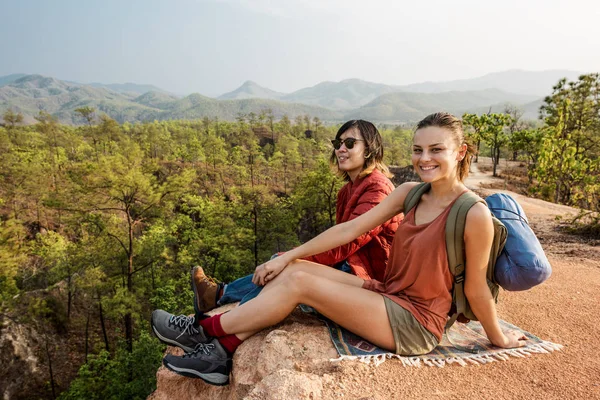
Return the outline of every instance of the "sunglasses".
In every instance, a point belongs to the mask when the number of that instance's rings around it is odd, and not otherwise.
[[[352,137],[341,140],[342,139],[335,139],[331,140],[331,142],[336,150],[340,150],[342,143],[343,143],[347,149],[352,149],[357,141],[364,141],[364,140],[352,138],[350,138]]]

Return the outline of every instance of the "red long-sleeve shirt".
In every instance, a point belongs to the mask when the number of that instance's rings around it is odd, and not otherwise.
[[[370,279],[383,280],[393,238],[396,230],[402,218],[402,214],[400,214],[349,243],[323,253],[308,257],[305,260],[331,266],[343,261],[347,261],[355,275],[364,279]],[[385,175],[378,170],[374,170],[371,174],[344,185],[338,193],[336,208],[336,223],[342,223],[353,219],[367,212],[378,204],[394,190],[394,185]]]

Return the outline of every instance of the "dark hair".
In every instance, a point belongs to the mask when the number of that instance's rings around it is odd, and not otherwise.
[[[388,167],[383,162],[384,151],[383,144],[383,140],[381,135],[373,123],[363,120],[350,120],[343,124],[339,129],[334,139],[339,139],[346,131],[355,128],[360,132],[365,142],[365,158],[362,170],[358,177],[361,178],[370,174],[373,170],[377,169],[389,178],[393,176],[389,171]],[[350,180],[348,172],[339,170],[338,162],[334,149],[330,157],[330,163],[338,168],[338,172],[346,181]]]
[[[457,166],[457,174],[460,181],[464,181],[468,175],[470,166],[475,150],[472,144],[465,139],[463,130],[462,121],[450,113],[444,112],[438,112],[429,115],[420,121],[417,125],[415,132],[421,129],[429,127],[437,127],[445,129],[450,132],[458,147],[459,147],[466,143],[467,147],[465,155],[462,160],[460,160]]]

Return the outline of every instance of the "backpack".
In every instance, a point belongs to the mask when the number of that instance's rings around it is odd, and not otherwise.
[[[454,279],[452,293],[452,305],[446,327],[447,330],[457,319],[461,322],[477,319],[471,309],[464,293],[465,270],[464,233],[467,213],[472,206],[480,202],[489,207],[492,215],[494,235],[487,268],[487,283],[495,302],[497,302],[500,285],[507,290],[526,290],[546,280],[551,275],[551,267],[538,240],[529,225],[521,206],[511,196],[504,194],[495,194],[484,200],[471,191],[467,191],[456,200],[451,209],[445,226],[445,236],[449,267]],[[405,216],[418,203],[422,195],[430,190],[431,184],[421,183],[410,190],[404,202],[404,212]]]

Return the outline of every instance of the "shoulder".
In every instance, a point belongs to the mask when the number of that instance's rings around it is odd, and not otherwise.
[[[397,191],[406,192],[407,195],[409,191],[416,186],[421,184],[421,182],[406,182],[404,183],[403,183],[396,188]]]
[[[404,202],[411,189],[420,184],[420,182],[405,182],[397,187],[390,195],[394,200],[397,204],[401,205],[401,212],[404,208]]]
[[[361,182],[357,186],[356,190],[361,193],[372,192],[379,192],[383,193],[387,195],[393,191],[395,187],[391,180],[378,170],[374,170],[373,172],[363,178]]]
[[[466,218],[465,233],[466,235],[473,234],[479,235],[483,234],[492,233],[493,235],[493,227],[491,214],[489,209],[484,203],[478,202],[470,208],[467,214]]]
[[[379,186],[386,187],[393,191],[394,186],[390,179],[379,170],[375,169],[368,175],[363,178],[363,183],[370,186]]]
[[[471,207],[467,214],[467,222],[475,222],[473,223],[481,222],[485,222],[489,220],[491,223],[491,214],[489,209],[486,205],[481,202],[478,202]]]

